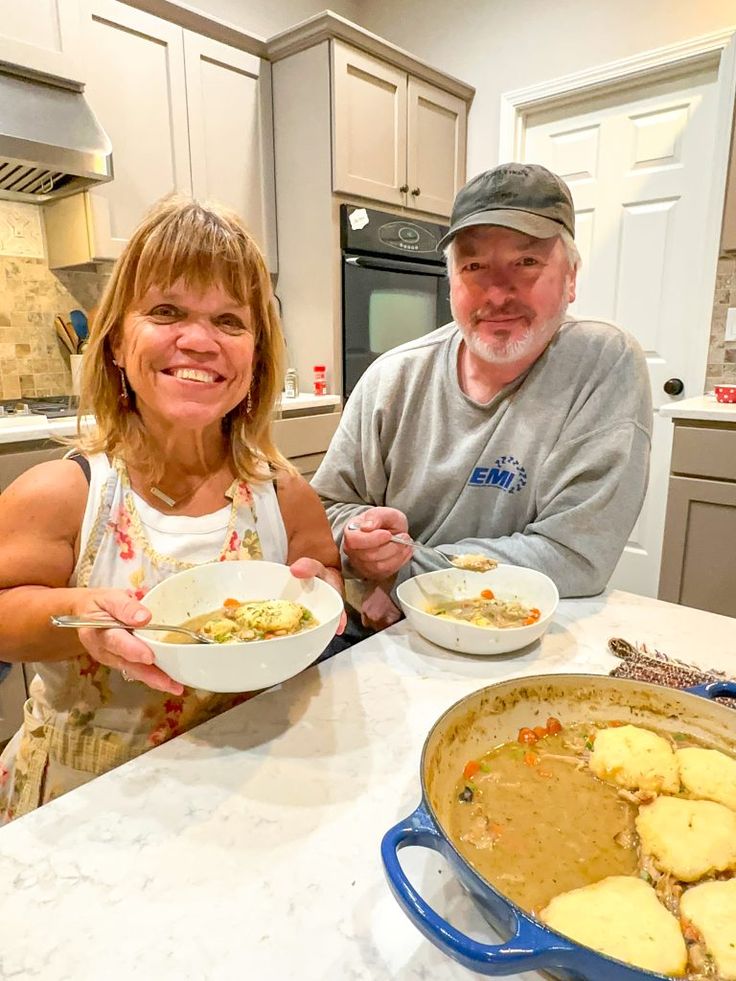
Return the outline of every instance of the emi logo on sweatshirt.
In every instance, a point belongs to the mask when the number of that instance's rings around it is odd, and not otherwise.
[[[510,494],[520,491],[525,485],[527,481],[527,475],[525,469],[518,460],[511,456],[502,456],[494,461],[493,467],[476,467],[472,472],[468,481],[468,486],[494,487]]]

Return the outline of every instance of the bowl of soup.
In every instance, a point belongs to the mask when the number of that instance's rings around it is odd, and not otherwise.
[[[541,572],[528,568],[500,564],[489,572],[475,572],[458,569],[441,570],[420,575],[405,581],[397,588],[397,596],[410,625],[426,639],[444,648],[466,654],[485,655],[505,654],[522,648],[538,639],[547,629],[559,602],[559,594],[553,581]]]
[[[335,634],[343,608],[342,596],[331,586],[318,578],[296,579],[284,564],[253,560],[208,563],[173,575],[153,588],[143,600],[154,622],[188,627],[209,637],[214,643],[198,643],[181,634],[147,631],[143,628],[134,632],[153,649],[156,664],[173,679],[187,686],[214,692],[248,692],[270,687],[296,675],[317,660]]]

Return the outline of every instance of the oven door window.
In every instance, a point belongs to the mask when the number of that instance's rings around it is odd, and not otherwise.
[[[344,263],[343,268],[344,382],[344,395],[349,395],[366,368],[381,354],[397,346],[427,334],[451,320],[448,283],[442,267],[437,267],[437,272],[428,274],[367,268]]]

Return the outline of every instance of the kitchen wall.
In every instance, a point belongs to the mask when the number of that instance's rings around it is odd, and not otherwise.
[[[541,0],[473,0],[459,9],[443,0],[359,0],[359,21],[363,26],[475,86],[477,91],[470,115],[468,137],[468,177],[498,163],[500,94],[736,25],[736,6],[733,0],[622,0],[555,0],[554,4]],[[736,304],[736,259],[722,258],[719,262],[705,390],[721,379],[736,380],[736,345],[725,346],[725,307]]]
[[[736,341],[725,341],[725,331],[727,308],[736,306],[736,256],[730,255],[721,257],[718,264],[715,297],[711,327],[711,333],[706,382],[706,391],[719,383],[736,384]]]
[[[70,310],[77,308],[87,311],[97,303],[109,274],[109,267],[99,269],[95,272],[65,272],[56,274],[50,271],[45,260],[40,210],[36,206],[0,201],[0,399],[50,395],[71,394],[71,377],[68,353],[56,336],[53,324],[55,314],[68,315]]]

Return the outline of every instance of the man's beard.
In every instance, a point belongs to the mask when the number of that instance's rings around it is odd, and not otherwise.
[[[473,329],[479,320],[490,313],[505,316],[517,312],[522,316],[534,313],[526,308],[522,311],[501,309],[492,313],[484,308],[471,314],[470,323],[467,327],[459,324],[465,342],[471,353],[486,363],[499,365],[510,364],[523,360],[535,351],[543,340],[543,346],[539,353],[544,349],[562,324],[568,307],[568,285],[566,281],[559,309],[548,320],[535,324],[528,324],[521,333],[513,337],[502,338],[498,337],[490,341],[483,341]]]

